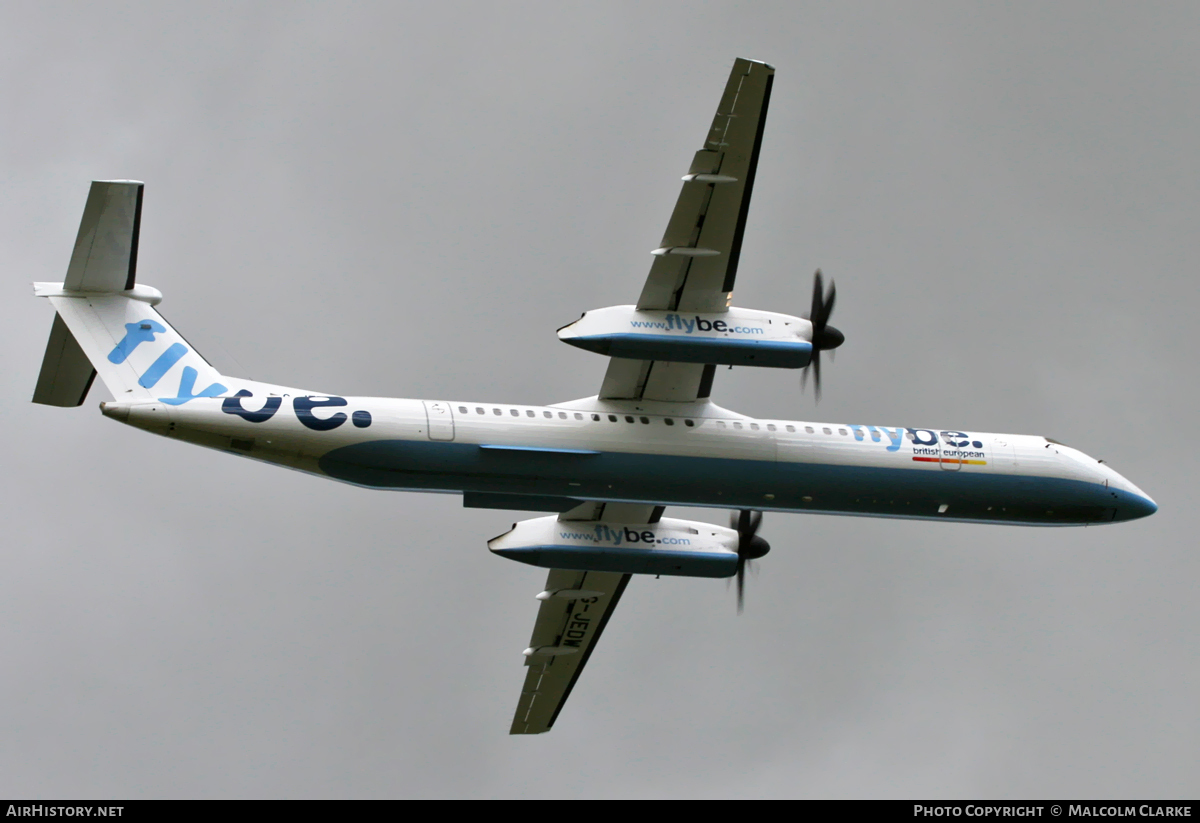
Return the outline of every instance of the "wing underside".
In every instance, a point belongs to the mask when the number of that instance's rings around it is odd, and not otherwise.
[[[546,591],[577,590],[599,593],[575,599],[548,598],[541,603],[530,645],[531,653],[526,657],[527,672],[510,733],[515,734],[534,734],[547,731],[552,727],[632,575],[615,573],[573,571],[556,569],[549,572]],[[549,650],[573,649],[573,653],[561,654],[545,653]]]
[[[510,730],[510,734],[535,734],[549,731],[570,694],[606,626],[632,575],[610,572],[552,569],[548,575],[525,660],[527,672]],[[651,523],[661,518],[662,507],[627,504],[608,504],[588,502],[560,515],[560,521],[609,520],[631,523]]]
[[[742,244],[775,69],[765,63],[737,58],[702,149],[696,152],[650,270],[637,304],[637,309],[708,313],[724,313],[728,308],[736,278]],[[612,358],[599,395],[603,399],[634,399],[691,402],[709,395],[715,367],[698,364]]]
[[[637,304],[638,309],[714,314],[727,312],[731,301],[775,69],[765,63],[738,59],[733,67],[702,149],[694,157]],[[526,658],[527,673],[511,729],[512,734],[535,734],[550,730],[595,647],[632,575],[623,573],[552,569],[548,576]],[[716,366],[707,364],[611,358],[599,395],[606,400],[646,400],[691,403],[709,396]],[[662,507],[588,502],[561,514],[560,521],[600,520],[624,523],[652,523],[662,515]]]

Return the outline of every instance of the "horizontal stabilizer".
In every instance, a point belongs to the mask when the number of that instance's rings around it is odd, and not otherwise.
[[[60,315],[56,313],[33,398],[33,402],[48,405],[64,407],[74,407],[82,404],[96,375],[96,371],[92,366],[86,355]]]
[[[65,289],[75,291],[113,292],[132,289],[136,282],[136,269],[144,184],[137,181],[94,181],[91,186],[64,284]]]

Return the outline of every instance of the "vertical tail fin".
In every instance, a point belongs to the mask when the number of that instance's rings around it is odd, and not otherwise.
[[[185,341],[153,308],[162,298],[156,289],[135,284],[143,184],[136,181],[97,181],[92,184],[66,278],[64,283],[35,283],[35,294],[49,298],[57,312],[33,399],[37,403],[64,406],[81,405],[97,372],[117,400],[157,399],[175,406],[197,397],[214,397],[228,392],[218,372]]]

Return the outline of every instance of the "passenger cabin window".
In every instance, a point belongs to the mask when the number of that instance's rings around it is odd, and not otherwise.
[[[598,414],[592,414],[591,416],[593,421],[598,422],[601,420],[600,415]]]
[[[502,415],[502,410],[498,408],[494,408],[493,411],[496,416]]]
[[[685,422],[685,426],[689,427],[693,427],[694,425],[694,421],[690,419],[685,419],[684,424]]]
[[[805,429],[806,433],[812,434],[816,432],[814,432],[814,428],[810,426],[806,426]]]
[[[610,422],[618,422],[618,418],[616,415],[610,414],[609,413],[608,418]]]
[[[531,418],[536,416],[535,412],[532,410],[527,410],[526,412],[527,416]]]
[[[839,428],[839,434],[843,435],[844,436],[848,435],[848,434],[847,430],[843,428]]]
[[[792,425],[787,425],[786,427],[786,431],[792,433],[796,431],[794,426]]]
[[[510,414],[515,417],[518,417],[520,413],[519,410],[514,408],[510,410]]]
[[[574,416],[576,420],[582,420],[584,419],[582,414],[580,413],[575,413]],[[564,420],[566,416],[564,412],[563,415]]]
[[[726,423],[723,421],[718,420],[717,423],[717,427],[722,429],[726,428]]]
[[[733,422],[733,427],[738,430],[739,430],[743,429],[743,425],[739,422]]]
[[[669,418],[664,418],[664,423],[669,426],[673,426],[675,424],[674,423],[673,419]]]
[[[775,424],[767,424],[767,430],[773,432],[777,430]]]
[[[563,412],[558,413],[559,418],[564,420],[568,419],[567,413]],[[576,414],[576,419],[582,419],[581,415]]]
[[[553,417],[553,413],[549,411],[544,411],[543,413],[544,417],[548,419],[552,419]]]
[[[643,416],[639,418],[639,419],[642,424],[649,424],[650,422],[649,418],[644,416]]]
[[[459,412],[463,414],[468,414],[468,408],[464,406],[460,406],[459,408]]]
[[[750,423],[750,428],[755,431],[761,430],[758,424],[756,423]]]
[[[831,429],[828,427],[824,427],[823,429],[823,433],[827,435],[831,435],[832,433]]]
[[[482,415],[486,414],[485,409],[482,407],[477,407],[476,409],[476,413],[480,415]]]
[[[626,422],[631,424],[635,422],[634,417],[626,414],[625,418]]]

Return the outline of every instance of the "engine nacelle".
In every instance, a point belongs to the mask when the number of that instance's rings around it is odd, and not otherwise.
[[[735,530],[705,523],[666,518],[652,524],[627,524],[599,521],[561,521],[554,515],[519,522],[508,532],[489,541],[488,546],[493,553],[521,562],[546,568],[697,577],[731,577],[737,570],[737,534]]]
[[[634,306],[615,306],[587,312],[578,320],[559,329],[558,337],[565,342],[587,350],[614,357],[711,364],[784,368],[801,368],[809,364],[812,352],[812,324],[803,318],[758,310],[731,308],[724,314],[666,311],[640,311]]]

